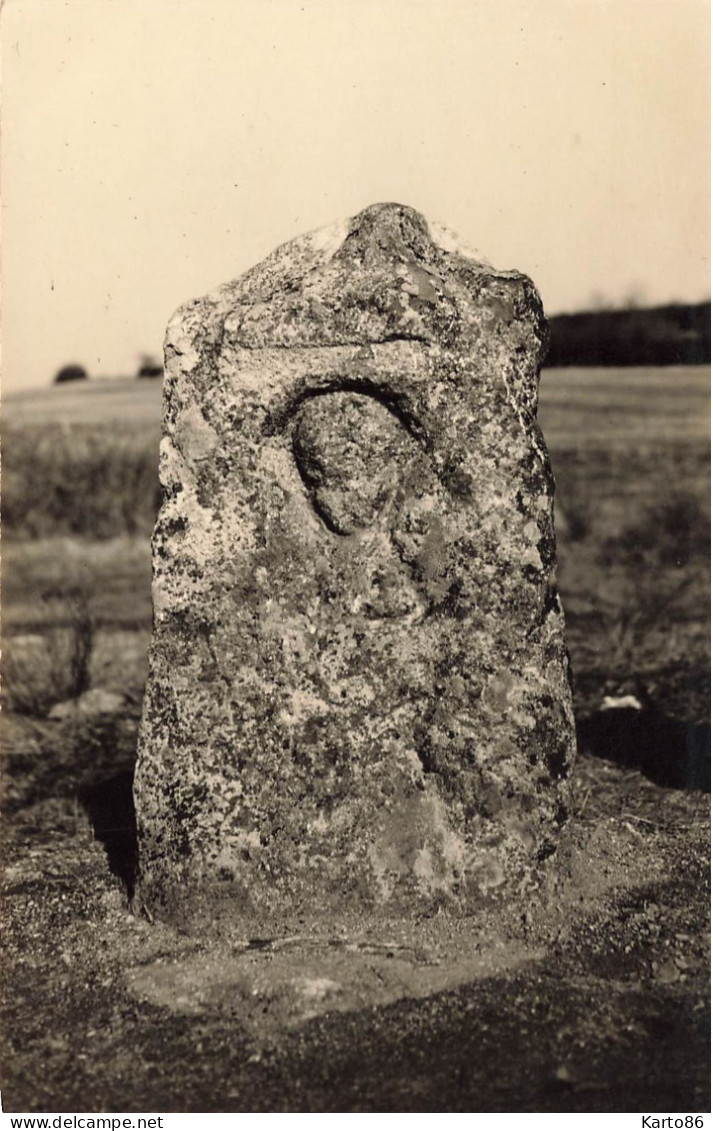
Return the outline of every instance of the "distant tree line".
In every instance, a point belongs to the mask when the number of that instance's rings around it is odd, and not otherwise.
[[[670,305],[651,308],[636,308],[558,315],[549,318],[551,338],[546,364],[550,366],[628,366],[711,364],[711,301],[692,305]],[[159,378],[163,376],[163,366],[151,355],[142,355],[136,376],[140,378]],[[53,380],[58,383],[87,379],[88,375],[83,366],[74,363],[61,367]]]
[[[670,305],[646,309],[629,309],[560,315],[550,318],[551,343],[545,363],[550,366],[600,366],[709,364],[711,359],[711,302],[692,305]]]
[[[55,383],[58,384],[79,380],[84,380],[88,379],[88,375],[86,369],[82,366],[78,364],[68,364],[59,369],[54,378]]]
[[[76,363],[72,363],[63,366],[55,373],[54,384],[62,384],[67,382],[88,379],[89,375],[84,367]],[[136,374],[136,378],[163,378],[163,365],[150,354],[142,354],[138,370]]]
[[[163,377],[163,365],[150,354],[142,354],[140,364],[136,376],[139,378],[154,378]]]

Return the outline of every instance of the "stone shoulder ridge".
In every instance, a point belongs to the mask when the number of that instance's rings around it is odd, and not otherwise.
[[[470,245],[451,227],[436,221],[428,221],[428,228],[432,241],[440,250],[458,255],[473,262],[493,270],[493,265],[481,252]]]
[[[391,257],[420,260],[427,269],[438,265],[442,255],[466,261],[471,268],[499,278],[521,278],[519,271],[500,271],[447,225],[427,219],[412,207],[396,203],[378,203],[369,206],[353,216],[341,219],[288,240],[277,247],[265,258],[231,281],[221,284],[200,298],[190,300],[179,307],[170,321],[194,316],[200,308],[204,319],[212,306],[217,315],[228,307],[266,302],[278,293],[298,290],[304,280],[339,260],[353,261],[368,270],[377,260]]]

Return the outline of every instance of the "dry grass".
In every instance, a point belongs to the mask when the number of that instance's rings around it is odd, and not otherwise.
[[[10,710],[2,719],[8,875],[5,1031],[13,1043],[5,1058],[5,1104],[13,1110],[124,1110],[128,1083],[136,1110],[205,1111],[220,1103],[228,1079],[246,1110],[344,1110],[344,1080],[353,1082],[346,1106],[362,1111],[366,1095],[376,1110],[402,1110],[404,1095],[421,1099],[425,1078],[431,1110],[488,1104],[530,1110],[655,1109],[707,1110],[707,894],[709,808],[703,794],[662,787],[603,758],[579,758],[572,780],[574,811],[561,874],[578,901],[555,940],[526,925],[547,958],[506,977],[490,978],[430,998],[316,1021],[256,1056],[237,1015],[181,1018],[128,993],[128,974],[158,957],[170,966],[183,947],[125,912],[135,857],[131,780],[151,614],[148,533],[156,504],[156,429],[107,424],[108,417],[63,431],[39,421],[11,433],[6,439],[4,605]],[[597,426],[589,402],[604,395],[577,373],[543,421],[558,478],[560,578],[576,680],[577,712],[595,711],[604,693],[630,689],[650,695],[673,717],[697,718],[707,705],[707,479],[707,448],[703,440],[674,437],[662,415],[658,432],[646,384],[634,391],[628,374],[628,421],[647,413],[651,427],[645,443]],[[69,697],[88,682],[127,694],[127,708],[113,715],[48,720],[42,716],[52,701]],[[668,412],[678,393],[655,376]],[[35,638],[23,667],[21,637]],[[682,387],[677,407],[693,411]],[[393,1049],[403,1053],[394,1070]]]
[[[708,487],[709,451],[706,416],[708,370],[701,366],[684,369],[544,371],[540,415],[556,472],[560,587],[567,616],[579,713],[595,711],[604,694],[631,691],[688,721],[700,720],[708,710],[708,572],[710,517]],[[148,538],[159,502],[157,475],[159,389],[106,383],[102,389],[28,396],[23,415],[14,405],[5,441],[4,526],[6,535],[5,622],[12,632],[46,632],[46,658],[32,674],[9,654],[6,690],[19,709],[43,711],[49,701],[80,687],[86,661],[82,632],[62,607],[72,589],[86,590],[99,624],[148,629],[150,622]],[[47,602],[48,591],[61,596]]]
[[[88,594],[81,589],[54,596],[48,594],[44,602],[44,614],[49,626],[43,633],[21,634],[11,638],[4,652],[2,678],[2,701],[5,708],[18,714],[43,718],[54,704],[78,697],[89,688],[95,627]]]
[[[157,478],[157,449],[154,429],[104,424],[96,428],[42,424],[8,430],[4,442],[3,524],[6,533],[16,537],[33,538],[64,534],[93,538],[109,538],[122,534],[150,534],[160,500],[160,490]]]

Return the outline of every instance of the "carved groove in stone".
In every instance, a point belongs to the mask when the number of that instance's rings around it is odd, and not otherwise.
[[[398,394],[386,383],[371,378],[339,376],[323,378],[319,385],[307,384],[277,405],[272,407],[265,420],[263,428],[265,436],[274,436],[287,430],[306,402],[337,394],[353,394],[371,399],[381,405],[401,423],[404,429],[427,453],[433,444],[426,428],[402,394]]]

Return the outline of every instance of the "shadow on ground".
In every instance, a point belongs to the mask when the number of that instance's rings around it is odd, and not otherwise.
[[[136,817],[133,796],[133,771],[121,773],[86,787],[80,791],[79,798],[91,822],[95,837],[104,846],[110,871],[118,878],[126,889],[130,901],[133,897],[138,855]]]
[[[600,712],[577,722],[577,738],[580,751],[641,772],[649,780],[664,788],[711,792],[711,725],[699,725],[677,721],[650,709],[640,710],[624,707]]]
[[[573,816],[552,864],[554,879],[548,895],[529,890],[519,895],[496,930],[478,917],[455,925],[439,915],[420,925],[434,943],[434,958],[340,940],[346,970],[352,949],[371,984],[394,985],[396,995],[340,1010],[323,1001],[313,1014],[287,1015],[271,993],[276,973],[305,975],[301,946],[319,990],[343,968],[332,956],[319,967],[331,926],[316,920],[303,929],[327,938],[321,952],[310,939],[231,940],[221,952],[209,939],[188,937],[128,912],[137,852],[129,735],[115,736],[114,771],[97,759],[98,741],[80,743],[82,765],[50,773],[38,755],[13,762],[19,782],[13,814],[7,818],[6,978],[2,979],[5,1111],[368,1112],[545,1112],[672,1111],[706,1112],[709,1108],[709,1049],[708,800],[700,790],[699,756],[678,733],[674,753],[664,756],[657,726],[618,715],[616,728],[604,719],[580,728],[582,747],[606,756],[579,758],[573,778]],[[196,973],[200,993],[182,995],[184,971]],[[632,742],[641,762],[646,749],[649,780],[632,768]],[[687,792],[654,784],[662,775],[689,784]],[[145,989],[163,978],[164,996]]]

